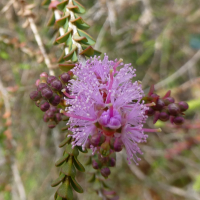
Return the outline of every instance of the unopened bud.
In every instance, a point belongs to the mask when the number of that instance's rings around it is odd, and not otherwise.
[[[40,75],[40,78],[43,82],[43,80],[46,81],[48,77],[48,74],[46,72],[42,72]]]
[[[41,91],[42,98],[43,96],[45,99],[49,99],[52,98],[53,94],[52,90],[48,87],[44,87]]]
[[[159,98],[156,103],[156,106],[152,107],[154,110],[158,110],[158,111],[162,110],[162,109],[165,105],[164,100]]]
[[[36,91],[32,91],[29,96],[30,96],[31,100],[36,101],[40,99],[41,97],[40,92]]]
[[[112,167],[114,167],[116,164],[116,160],[114,158],[110,158],[109,162],[109,166]]]
[[[107,167],[105,167],[101,169],[101,175],[105,177],[106,179],[110,174],[111,173],[109,168]]]
[[[123,144],[121,140],[121,139],[113,137],[110,141],[110,146],[114,151],[119,152],[123,149]]]
[[[154,114],[155,112],[153,108],[151,107],[149,107],[149,109],[145,111],[145,114],[149,116],[155,115]]]
[[[56,113],[55,117],[56,115],[56,121],[58,122],[62,121],[62,117],[60,113]]]
[[[182,125],[184,121],[184,118],[180,116],[178,116],[174,118],[173,121],[176,125]]]
[[[159,115],[159,119],[162,121],[164,121],[164,122],[169,120],[169,115],[165,112],[161,112]]]
[[[174,98],[172,97],[168,97],[164,99],[164,102],[166,106],[170,104],[175,102]]]
[[[186,102],[182,101],[178,103],[179,107],[182,112],[186,111],[189,107],[189,106]]]
[[[180,109],[178,105],[174,103],[172,103],[168,105],[168,109],[170,114],[174,116],[178,115],[180,113]]]
[[[47,80],[47,84],[49,84],[50,85],[53,80],[58,79],[54,76],[48,76]]]
[[[41,82],[40,79],[37,79],[35,83],[35,84],[37,88],[40,83]]]
[[[56,126],[56,122],[54,121],[49,121],[48,126],[48,127],[52,129],[53,128]]]
[[[46,112],[43,117],[44,122],[48,122],[49,120],[48,115],[47,117]]]
[[[63,73],[60,77],[63,82],[64,83],[68,83],[68,82],[70,79],[71,78],[69,74],[67,73]]]
[[[47,111],[50,107],[50,104],[47,102],[42,103],[40,104],[40,108],[43,112]]]
[[[48,101],[54,106],[56,106],[60,103],[61,99],[59,95],[56,95]]]
[[[49,119],[53,119],[55,117],[55,113],[53,111],[49,110],[45,113],[46,115]]]
[[[37,88],[38,91],[40,91],[45,88],[49,86],[45,83],[40,83]]]
[[[50,84],[53,89],[60,91],[62,88],[62,84],[60,80],[54,79],[56,80],[53,80]]]
[[[92,162],[92,167],[95,169],[99,169],[99,165],[94,159]]]
[[[99,146],[101,135],[99,134],[94,134],[93,136],[92,134],[90,141],[92,145],[96,147]]]

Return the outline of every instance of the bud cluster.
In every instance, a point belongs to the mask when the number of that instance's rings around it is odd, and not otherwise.
[[[174,98],[170,96],[171,92],[172,91],[168,91],[165,95],[165,96],[161,98],[160,96],[155,93],[154,92],[154,87],[152,86],[147,96],[145,97],[146,103],[154,103],[155,105],[148,108],[150,109],[146,111],[146,115],[150,116],[154,116],[154,123],[156,123],[158,119],[164,122],[170,120],[170,122],[175,124],[178,125],[182,125],[184,122],[184,113],[189,107],[187,103],[183,101],[176,103]]]
[[[120,138],[117,138],[113,137],[109,140],[105,138],[107,137],[101,134],[95,134],[90,137],[89,137],[87,141],[86,148],[91,148],[96,150],[97,154],[96,153],[92,161],[92,165],[94,169],[100,170],[102,177],[103,175],[106,179],[110,174],[111,173],[109,167],[114,167],[116,162],[115,153],[116,152],[120,152],[123,148],[123,144]],[[98,157],[97,155],[98,153]]]
[[[43,116],[44,121],[49,123],[48,124],[49,128],[54,128],[61,120],[62,122],[62,114],[58,113],[60,109],[57,108],[58,105],[62,105],[64,101],[64,97],[62,91],[64,88],[66,93],[69,90],[67,89],[65,84],[67,84],[70,79],[70,75],[68,73],[64,73],[60,75],[60,79],[54,76],[50,76],[45,72],[44,72],[40,74],[40,79],[37,80],[35,86],[36,84],[37,89],[36,90],[31,92],[30,95],[31,100],[35,101],[36,106],[40,108],[41,111],[45,112],[44,117]]]

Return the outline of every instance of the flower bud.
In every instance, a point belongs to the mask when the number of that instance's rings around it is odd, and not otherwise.
[[[63,73],[60,77],[63,82],[64,83],[68,83],[68,82],[70,79],[70,75],[67,73]]]
[[[110,141],[110,146],[114,151],[119,152],[123,149],[123,144],[121,140],[121,139],[113,137]]]
[[[174,103],[172,103],[168,105],[168,109],[170,114],[174,116],[178,115],[180,113],[180,109],[178,105]]]
[[[36,101],[40,99],[41,97],[40,93],[37,91],[32,91],[29,96],[30,96],[31,100]]]
[[[48,127],[52,129],[53,128],[56,126],[56,122],[54,121],[49,121],[48,126]]]
[[[49,120],[48,115],[47,117],[46,112],[43,117],[44,122],[48,122]]]
[[[56,95],[48,101],[54,106],[56,106],[60,103],[61,99],[59,95]]]
[[[53,111],[54,113],[58,112],[58,109],[56,107],[52,106],[51,106],[49,110]]]
[[[107,141],[105,142],[101,145],[100,151],[101,155],[105,156],[105,157],[109,155],[110,153],[110,146],[108,142]]]
[[[154,112],[153,108],[149,107],[149,109],[145,111],[145,114],[149,116],[150,116],[154,115],[155,111]]]
[[[174,98],[172,97],[168,97],[164,99],[164,102],[166,106],[170,104],[175,102]]]
[[[60,91],[62,88],[62,84],[60,80],[54,79],[50,84],[53,89]]]
[[[183,101],[182,101],[178,103],[179,107],[182,112],[186,111],[189,107],[187,103]]]
[[[99,169],[99,167],[98,163],[94,160],[92,162],[92,167],[95,169]]]
[[[62,121],[62,117],[60,113],[56,113],[55,117],[56,115],[56,121],[58,122]]]
[[[184,121],[184,118],[180,116],[178,116],[174,118],[173,121],[176,125],[182,125]]]
[[[48,110],[50,108],[50,104],[47,102],[42,102],[40,105],[40,109],[44,112]]]
[[[112,167],[114,167],[116,164],[116,160],[114,158],[110,158],[109,162],[109,166]]]
[[[92,134],[90,141],[92,145],[96,147],[99,146],[101,135],[99,134],[94,134],[93,136]]]
[[[159,98],[156,103],[156,105],[152,108],[155,110],[160,110],[158,111],[162,110],[162,109],[165,105],[165,104],[164,100]]]
[[[107,167],[105,167],[101,169],[101,175],[105,177],[106,179],[110,174],[111,173],[109,168]]]
[[[35,83],[35,84],[37,88],[40,83],[40,79],[37,79]]]
[[[45,113],[46,115],[49,119],[53,119],[55,117],[55,113],[53,111],[49,110]]]
[[[47,79],[47,84],[49,84],[50,85],[53,80],[58,79],[54,76],[48,76]]]
[[[159,119],[164,122],[169,120],[169,115],[165,112],[161,112],[159,115]]]
[[[46,72],[42,72],[40,75],[40,79],[46,81],[48,77],[48,74]]]
[[[40,83],[37,88],[38,91],[40,91],[45,88],[49,86],[45,83]]]
[[[45,99],[49,99],[52,98],[53,94],[52,90],[48,87],[44,87],[41,91],[42,98],[43,96]]]

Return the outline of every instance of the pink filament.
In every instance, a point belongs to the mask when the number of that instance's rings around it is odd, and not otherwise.
[[[72,114],[64,112],[63,114],[66,116],[78,119],[89,121],[95,121],[95,119],[93,119],[85,117]]]
[[[69,98],[75,99],[75,96],[70,96],[66,91],[62,93]]]

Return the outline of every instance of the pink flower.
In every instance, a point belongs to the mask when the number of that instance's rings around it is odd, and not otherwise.
[[[68,124],[70,126],[69,130],[73,131],[73,146],[81,146],[84,148],[87,142],[89,136],[93,136],[95,134],[103,134],[106,138],[106,142],[109,142],[113,137],[121,140],[126,150],[129,162],[132,158],[137,163],[138,158],[136,154],[143,154],[142,153],[137,143],[146,142],[147,135],[144,134],[143,124],[146,122],[147,116],[145,112],[149,108],[141,100],[144,95],[141,85],[138,81],[133,82],[133,78],[135,77],[135,69],[129,64],[124,64],[119,61],[109,61],[106,54],[101,62],[99,57],[90,58],[86,63],[86,65],[78,64],[72,71],[75,78],[70,80],[68,86],[71,95],[67,95],[66,102],[69,107],[66,107],[66,111],[64,114],[70,117]],[[100,147],[95,148],[91,146],[92,149],[99,150]]]

